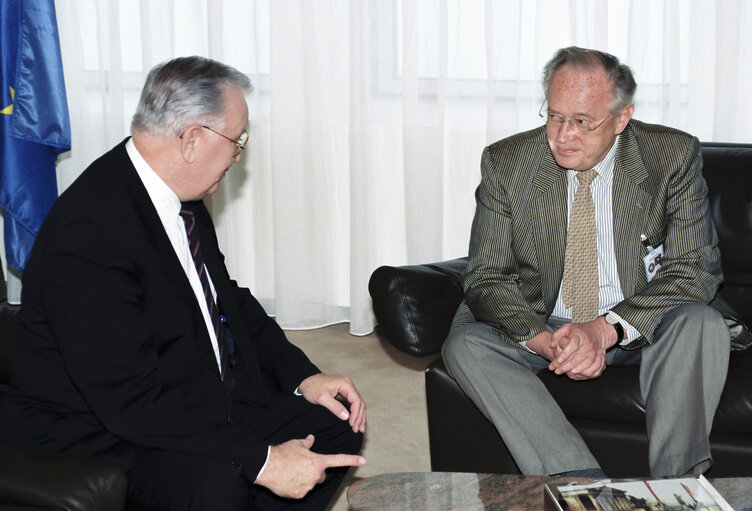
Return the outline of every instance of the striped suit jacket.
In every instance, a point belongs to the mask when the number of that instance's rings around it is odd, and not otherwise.
[[[639,331],[641,336],[627,347],[636,348],[650,341],[664,313],[680,305],[693,302],[710,303],[731,319],[737,315],[717,294],[722,277],[718,240],[708,207],[706,184],[702,175],[702,158],[699,141],[685,132],[632,120],[621,135],[615,161],[613,188],[613,233],[618,272],[625,299],[611,309]],[[556,302],[563,274],[567,227],[567,186],[565,170],[557,165],[546,141],[545,128],[541,127],[499,141],[484,149],[481,164],[482,180],[476,192],[477,207],[471,234],[468,266],[461,280],[466,297],[456,314],[454,327],[474,320],[490,323],[506,343],[521,343],[543,331]],[[642,259],[648,252],[641,242],[640,234],[646,234],[654,246],[664,244],[665,254],[661,269],[651,282],[647,281]]]

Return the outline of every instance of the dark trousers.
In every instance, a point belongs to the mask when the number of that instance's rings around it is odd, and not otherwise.
[[[208,510],[226,511],[239,510],[324,510],[344,478],[348,468],[327,469],[326,481],[315,486],[302,500],[284,499],[251,482],[257,474],[246,474],[228,460],[182,452],[159,450],[150,450],[128,472],[128,511]],[[354,433],[347,422],[339,419],[323,407],[310,404],[301,397],[280,394],[265,411],[263,418],[254,425],[254,433],[272,445],[280,444],[292,439],[303,439],[309,434],[316,436],[312,451],[323,454],[358,454],[362,443],[362,434]]]

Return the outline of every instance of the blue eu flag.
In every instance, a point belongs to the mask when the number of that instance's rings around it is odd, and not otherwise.
[[[23,271],[40,224],[57,196],[55,164],[58,155],[70,149],[70,127],[64,83],[55,10],[53,0],[2,0],[0,18],[0,203],[4,212],[4,235],[8,264],[18,270]]]

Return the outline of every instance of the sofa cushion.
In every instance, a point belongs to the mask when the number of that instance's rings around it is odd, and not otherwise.
[[[636,367],[620,366],[609,366],[600,377],[594,380],[580,381],[574,381],[563,375],[558,376],[546,369],[537,374],[567,416],[589,419],[599,419],[645,424],[645,411],[642,402]]]
[[[749,435],[752,430],[752,384],[752,348],[744,351],[732,352],[728,375],[718,408],[714,417],[713,432],[733,434]]]
[[[70,511],[120,511],[125,507],[126,476],[121,470],[94,458],[81,457],[0,443],[0,502],[9,505],[13,504],[43,509],[56,509]]]
[[[548,371],[543,371],[538,375],[567,416],[573,418],[645,424],[645,412],[640,393],[637,367],[609,366],[598,379],[587,381],[573,381],[565,376],[558,376]],[[732,352],[728,375],[714,421],[712,431],[718,434],[749,434],[752,417],[752,386],[748,384],[752,379],[752,350]]]

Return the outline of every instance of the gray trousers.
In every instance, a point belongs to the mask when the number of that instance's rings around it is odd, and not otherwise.
[[[645,407],[649,442],[649,464],[652,477],[676,476],[708,470],[712,462],[708,438],[727,374],[730,348],[730,334],[722,315],[703,303],[682,306],[666,314],[659,325],[652,343],[636,350],[627,350],[617,347],[607,351],[607,365],[639,365],[641,395]],[[479,322],[458,327],[451,331],[441,353],[448,371],[484,415],[493,423],[523,474],[528,475],[543,475],[600,467],[574,427],[569,422],[536,374],[550,363],[542,357],[502,341],[499,335],[486,323]]]

